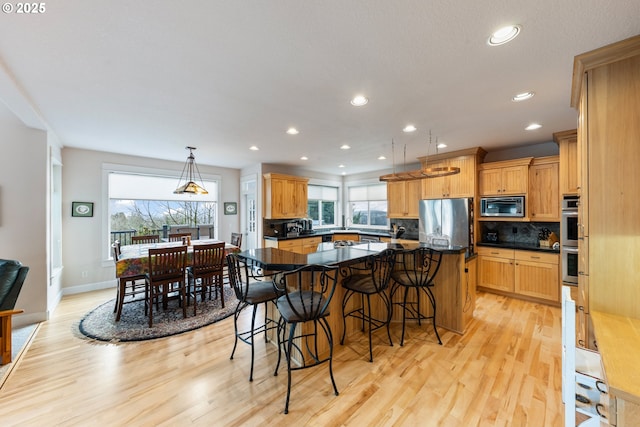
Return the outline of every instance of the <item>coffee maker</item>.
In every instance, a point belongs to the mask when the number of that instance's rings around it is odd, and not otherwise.
[[[313,229],[312,220],[309,218],[304,218],[299,220],[300,226],[301,224],[301,229],[300,234],[311,234],[313,233]]]

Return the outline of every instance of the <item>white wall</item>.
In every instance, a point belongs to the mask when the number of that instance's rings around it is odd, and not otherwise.
[[[63,265],[62,286],[64,294],[76,293],[106,287],[115,287],[115,269],[112,261],[105,258],[104,244],[107,231],[104,227],[106,211],[102,169],[104,163],[177,171],[178,176],[182,170],[186,157],[175,162],[162,160],[71,148],[64,148],[62,152],[63,168],[62,178],[63,198]],[[239,202],[239,194],[240,170],[208,166],[198,163],[198,167],[202,175],[221,175],[220,190],[220,202]],[[239,229],[239,215],[224,215],[220,211],[218,236],[222,240],[227,239],[231,232]],[[94,202],[94,217],[71,217],[71,205],[73,201]]]
[[[0,159],[0,258],[18,260],[30,268],[29,272],[16,304],[16,308],[24,309],[25,313],[14,317],[14,325],[19,326],[47,319],[47,294],[48,288],[47,247],[48,149],[46,132],[29,128],[11,114],[7,114],[1,104],[0,121],[0,145],[2,152]]]

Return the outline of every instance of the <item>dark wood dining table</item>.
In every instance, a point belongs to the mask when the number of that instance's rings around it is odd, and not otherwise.
[[[121,247],[121,254],[119,259],[116,264],[116,276],[119,277],[127,275],[138,275],[148,273],[148,257],[149,249],[154,248],[166,248],[183,246],[182,242],[159,242],[161,243],[125,245]],[[194,246],[205,244],[218,243],[223,242],[215,239],[203,239],[199,240],[192,240],[191,245],[187,247],[188,253],[187,266],[191,262]],[[234,245],[225,242],[225,254],[236,253],[240,252],[240,248]]]

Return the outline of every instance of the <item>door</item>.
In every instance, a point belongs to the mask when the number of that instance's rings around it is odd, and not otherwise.
[[[257,179],[254,177],[243,177],[241,184],[241,188],[242,204],[243,208],[241,216],[241,230],[243,230],[242,250],[246,250],[258,248],[257,223],[258,218],[257,211],[257,198],[256,194],[257,190]]]

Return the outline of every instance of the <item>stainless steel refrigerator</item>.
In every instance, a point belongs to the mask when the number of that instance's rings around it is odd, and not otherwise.
[[[435,247],[463,246],[468,248],[466,257],[474,253],[474,221],[473,198],[457,198],[455,199],[443,199],[419,200],[419,241]]]

